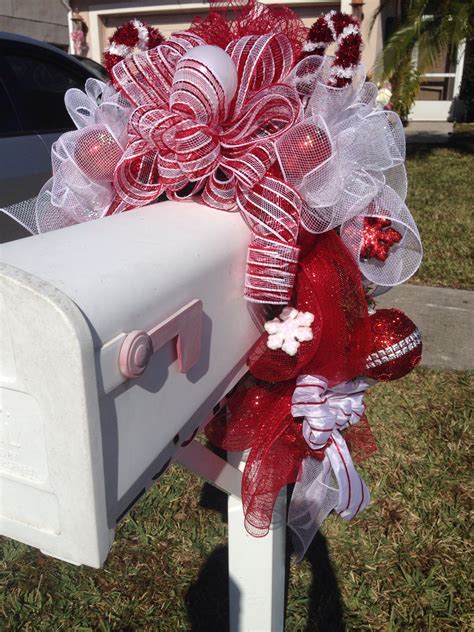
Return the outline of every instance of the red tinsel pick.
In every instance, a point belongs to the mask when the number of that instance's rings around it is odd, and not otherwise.
[[[314,54],[319,55],[324,55],[326,48],[332,43],[337,41],[338,48],[335,54],[332,66],[334,71],[334,75],[331,83],[337,87],[343,87],[351,83],[353,75],[347,76],[345,71],[353,70],[361,61],[362,39],[359,29],[361,24],[355,17],[341,12],[332,11],[327,14],[320,16],[310,28],[304,50],[303,57]],[[342,33],[348,27],[352,27],[351,32]]]
[[[159,30],[144,23],[139,22],[136,20],[132,20],[119,27],[109,39],[109,44],[104,51],[103,62],[106,69],[112,78],[111,70],[117,63],[123,60],[126,55],[143,50],[149,50],[154,48],[162,43],[164,39]],[[141,28],[145,28],[148,36],[146,43],[140,42],[139,32],[137,25]],[[122,47],[126,47],[122,54],[117,51]],[[129,49],[127,53],[125,49]]]
[[[348,68],[355,67],[360,62],[362,41],[360,33],[355,33],[347,35],[335,55],[334,65],[340,66],[342,68]],[[350,82],[350,79],[342,77],[336,77],[336,84],[339,88]]]
[[[390,253],[390,248],[401,240],[402,237],[400,233],[391,227],[391,222],[389,219],[380,217],[364,217],[363,240],[360,254],[363,259],[374,258],[380,261],[386,261]]]
[[[333,41],[333,36],[324,15],[320,15],[310,28],[308,33],[307,42],[314,44],[326,44],[328,47]],[[307,51],[305,55],[313,54],[324,55],[326,46],[318,46],[311,51]]]

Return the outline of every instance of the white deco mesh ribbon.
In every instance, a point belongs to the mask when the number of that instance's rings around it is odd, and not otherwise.
[[[127,140],[127,126],[131,108],[128,102],[110,86],[98,80],[90,78],[86,81],[84,92],[75,88],[67,91],[65,97],[66,107],[74,123],[78,129],[61,135],[53,145],[51,154],[53,177],[47,181],[37,197],[2,209],[34,234],[50,231],[81,222],[99,218],[105,215],[114,197],[112,182],[114,169],[124,151]]]
[[[303,436],[311,449],[325,449],[323,462],[310,458],[305,459],[301,466],[300,477],[294,488],[289,510],[288,523],[294,534],[295,553],[301,559],[327,515],[334,509],[343,519],[349,520],[363,510],[370,502],[370,493],[354,466],[348,447],[340,431],[359,422],[364,410],[363,398],[369,383],[362,379],[346,382],[328,389],[326,380],[318,376],[303,375],[298,377],[295,390],[293,395],[291,412],[294,417],[303,417]]]
[[[329,85],[332,57],[308,56],[296,65],[287,81],[296,88],[305,106],[305,119],[291,129],[275,143],[279,163],[289,184],[297,189],[303,200],[301,223],[310,232],[319,234],[341,225],[341,235],[368,280],[379,285],[392,286],[405,282],[419,267],[422,256],[421,240],[415,222],[404,202],[407,191],[407,181],[405,167],[405,137],[402,123],[396,113],[382,110],[376,102],[378,91],[373,83],[365,82],[366,73],[362,64],[357,67],[351,84],[339,89]],[[393,227],[401,233],[403,239],[391,248],[388,259],[384,262],[375,261],[359,262],[360,248],[362,240],[363,218],[368,216],[386,217],[391,220]]]

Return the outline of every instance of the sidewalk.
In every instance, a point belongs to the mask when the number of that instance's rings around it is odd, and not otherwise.
[[[393,289],[376,299],[377,307],[382,308],[394,307],[401,309],[417,324],[423,335],[423,357],[422,364],[429,367],[456,370],[474,370],[474,292],[470,291],[426,286],[404,284]]]
[[[406,140],[407,144],[415,143],[434,144],[447,144],[451,137],[453,132],[453,123],[433,121],[415,121],[409,123],[405,129]]]

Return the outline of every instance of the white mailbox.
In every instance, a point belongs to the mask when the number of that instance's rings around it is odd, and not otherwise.
[[[1,245],[0,304],[0,533],[36,547],[57,558],[98,568],[103,563],[113,540],[115,526],[206,420],[214,407],[245,372],[246,354],[260,334],[261,314],[243,299],[244,271],[249,232],[239,215],[216,211],[199,204],[167,202],[98,221],[87,223]]]

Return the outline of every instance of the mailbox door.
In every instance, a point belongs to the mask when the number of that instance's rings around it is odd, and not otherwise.
[[[102,452],[93,347],[90,331],[82,314],[72,301],[51,285],[11,266],[2,265],[0,272],[0,533],[38,548],[49,555],[75,563],[99,567],[107,555],[113,535],[107,528]]]

